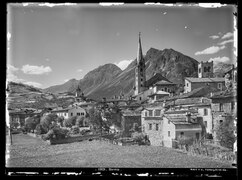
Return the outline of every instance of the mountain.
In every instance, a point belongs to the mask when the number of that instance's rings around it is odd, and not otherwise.
[[[133,92],[135,73],[136,59],[129,64],[127,68],[122,71],[119,67],[113,64],[106,64],[95,69],[86,74],[83,79],[78,82],[77,80],[71,80],[61,85],[53,86],[43,90],[45,92],[57,93],[62,92],[71,92],[75,91],[78,83],[86,96],[93,99],[102,99],[102,97],[110,98],[121,93],[127,95],[131,95]],[[179,52],[172,49],[168,49],[160,50],[154,48],[150,48],[144,57],[146,64],[146,81],[150,78],[157,72],[161,73],[165,77],[171,81],[180,85],[183,89],[184,77],[197,77],[198,62],[194,59]]]
[[[217,77],[224,77],[224,73],[230,70],[233,66],[234,65],[230,64],[220,62],[215,64],[214,65],[214,76]]]
[[[79,80],[73,79],[72,79],[68,81],[63,84],[59,85],[52,86],[42,90],[44,91],[42,92],[60,93],[63,92],[74,92],[76,89],[79,83]]]
[[[150,79],[156,72],[160,73],[171,81],[181,85],[183,89],[184,79],[186,77],[197,77],[198,62],[194,59],[172,49],[168,49],[160,50],[154,48],[150,48],[144,57],[146,64],[146,80]],[[96,89],[90,93],[86,94],[90,97],[94,99],[100,99],[100,97],[105,97],[109,98],[119,94],[123,93],[127,96],[133,94],[133,90],[135,77],[136,58],[129,66],[110,81],[108,83],[107,81],[105,86]]]

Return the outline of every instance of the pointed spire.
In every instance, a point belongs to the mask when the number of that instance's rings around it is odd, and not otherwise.
[[[139,62],[143,60],[142,48],[141,44],[141,40],[140,35],[141,37],[141,32],[139,32],[139,38],[138,47],[137,58],[137,62],[139,65]]]

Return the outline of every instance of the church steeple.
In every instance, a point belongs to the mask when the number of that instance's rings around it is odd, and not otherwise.
[[[145,61],[143,57],[141,42],[141,33],[139,32],[138,46],[137,57],[137,65],[135,69],[135,90],[134,94],[136,95],[140,93],[141,92],[142,92],[146,89],[145,84],[146,79],[145,66]]]
[[[139,32],[139,36],[138,45],[137,58],[137,63],[139,64],[140,61],[143,61],[142,47],[141,44],[141,39],[140,35],[141,37],[141,32]]]

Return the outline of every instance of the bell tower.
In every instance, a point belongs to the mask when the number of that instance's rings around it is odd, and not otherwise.
[[[135,70],[135,86],[134,95],[140,94],[139,93],[144,91],[146,89],[145,84],[146,79],[145,66],[145,59],[143,58],[141,42],[141,33],[139,32],[138,48],[137,55],[137,62]]]

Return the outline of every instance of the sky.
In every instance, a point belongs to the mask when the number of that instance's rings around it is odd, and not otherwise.
[[[167,48],[171,48],[195,59],[198,61],[208,61],[232,63],[237,56],[234,52],[237,41],[237,35],[233,12],[237,10],[231,5],[225,6],[218,8],[208,8],[197,6],[171,6],[157,5],[129,4],[110,6],[103,6],[96,4],[57,5],[52,7],[41,4],[8,4],[7,9],[7,80],[10,81],[20,82],[42,88],[65,83],[67,81],[74,78],[78,80],[82,79],[88,72],[104,64],[111,63],[118,65],[123,70],[130,62],[136,58],[138,45],[138,35],[141,31],[142,48],[144,56],[151,47],[161,50]]]

